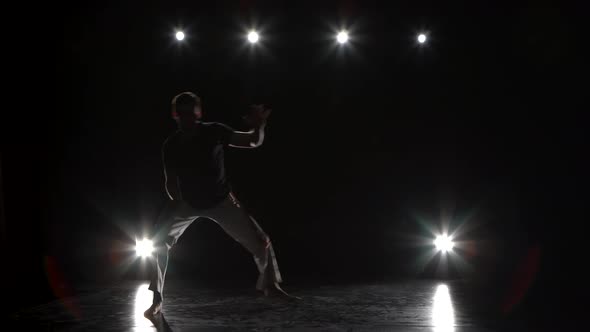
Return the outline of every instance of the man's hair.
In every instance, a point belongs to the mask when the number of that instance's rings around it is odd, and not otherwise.
[[[200,98],[196,95],[191,93],[184,93],[179,96],[176,100],[176,111],[179,115],[184,113],[184,114],[193,112],[195,106],[200,106],[201,104]]]

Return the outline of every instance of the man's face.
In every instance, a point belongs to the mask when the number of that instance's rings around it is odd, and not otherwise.
[[[202,111],[201,106],[197,105],[193,108],[193,112],[183,112],[179,113],[179,115],[178,119],[181,123],[186,124],[190,124],[195,122],[201,119],[202,117]]]
[[[202,117],[202,109],[200,105],[196,105],[194,108],[194,112],[195,118],[196,120],[200,120]]]

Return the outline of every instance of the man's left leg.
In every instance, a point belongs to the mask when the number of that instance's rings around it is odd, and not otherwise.
[[[283,292],[279,285],[282,281],[273,247],[270,239],[254,219],[246,213],[233,194],[230,194],[230,196],[216,207],[207,211],[206,215],[217,222],[224,230],[224,231],[247,249],[253,256],[259,272],[259,276],[256,286],[257,289],[266,293],[270,291],[275,291]]]

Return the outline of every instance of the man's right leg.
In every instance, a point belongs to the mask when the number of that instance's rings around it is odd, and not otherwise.
[[[188,227],[198,218],[197,214],[187,203],[180,201],[169,201],[160,215],[156,224],[156,230],[152,237],[155,249],[154,258],[150,265],[150,284],[149,289],[154,292],[153,303],[151,307],[144,313],[146,317],[156,315],[161,309],[163,298],[163,292],[166,273],[168,263],[169,251]]]

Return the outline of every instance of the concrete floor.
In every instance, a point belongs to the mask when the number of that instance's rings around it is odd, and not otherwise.
[[[13,321],[19,325],[32,327],[38,331],[134,331],[138,332],[159,331],[413,331],[455,332],[504,330],[497,320],[486,319],[476,314],[459,287],[452,282],[426,281],[413,281],[358,285],[340,285],[315,287],[287,288],[290,292],[303,298],[293,303],[259,296],[251,289],[213,289],[204,285],[172,280],[167,283],[167,287],[163,319],[152,322],[143,317],[143,311],[151,305],[151,292],[147,288],[147,283],[142,281],[130,282],[104,287],[90,286],[80,289],[78,296],[25,310],[13,316]]]

